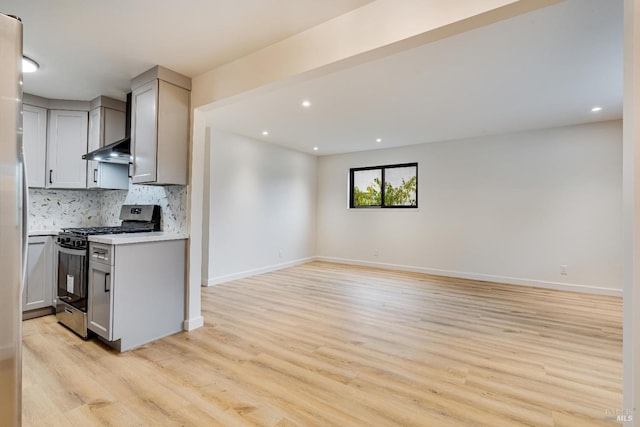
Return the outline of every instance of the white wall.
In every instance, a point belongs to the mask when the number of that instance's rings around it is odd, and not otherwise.
[[[622,288],[622,122],[615,121],[514,134],[325,157],[318,161],[318,256],[330,260],[395,267],[438,274],[565,289],[582,290],[620,295]],[[347,177],[349,168],[419,161],[419,210],[347,210]],[[567,265],[567,275],[560,275],[560,265]]]
[[[204,284],[214,284],[268,271],[306,261],[315,255],[316,241],[316,195],[317,161],[315,157],[247,138],[212,130],[210,154],[209,212],[209,244],[202,245],[209,250],[204,255],[204,260],[209,262]]]

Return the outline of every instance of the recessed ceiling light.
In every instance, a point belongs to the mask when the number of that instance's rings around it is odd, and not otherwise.
[[[22,72],[25,73],[31,73],[37,71],[39,67],[38,63],[32,59],[25,56],[23,56],[22,61]]]
[[[262,135],[265,136],[269,135],[269,132],[267,130],[263,130],[265,131],[262,131]]]
[[[311,102],[307,100],[303,100],[305,101],[301,101],[303,102],[301,103],[302,107],[307,108],[311,106]]]
[[[313,148],[314,151],[318,151],[319,149],[320,148],[316,146],[314,147]]]
[[[594,106],[591,110],[591,112],[598,112],[602,110],[602,107],[596,106],[595,108]]]
[[[381,143],[382,141],[382,139],[381,138],[377,138],[376,141],[377,143]]]

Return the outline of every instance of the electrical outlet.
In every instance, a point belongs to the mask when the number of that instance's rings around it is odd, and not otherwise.
[[[379,252],[378,249],[375,249],[373,253],[374,256],[377,257],[379,256]]]
[[[279,249],[278,253],[278,257],[281,258],[283,258],[283,250],[281,249]]]
[[[566,265],[560,265],[560,274],[562,275],[566,275],[568,274],[567,271],[568,266]]]

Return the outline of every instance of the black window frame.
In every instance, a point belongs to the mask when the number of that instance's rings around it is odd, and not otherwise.
[[[418,196],[418,165],[417,161],[412,163],[407,163],[387,165],[352,168],[350,168],[349,175],[349,209],[417,209],[419,205]],[[415,205],[385,205],[385,169],[401,168],[404,167],[415,167],[416,184],[415,201],[416,201]],[[372,205],[354,206],[354,176],[357,171],[377,170],[381,170],[381,205]]]

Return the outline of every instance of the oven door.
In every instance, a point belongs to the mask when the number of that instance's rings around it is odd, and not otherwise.
[[[73,249],[64,247],[59,244],[58,257],[58,269],[57,292],[58,300],[62,301],[86,313],[87,299],[87,249]]]

